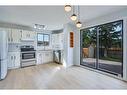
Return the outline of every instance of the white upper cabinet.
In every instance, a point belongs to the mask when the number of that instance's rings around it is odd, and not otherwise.
[[[53,50],[62,50],[63,48],[63,35],[64,37],[63,33],[59,33],[57,34],[52,34],[52,46]]]
[[[20,43],[21,37],[21,33],[19,29],[11,29],[12,34],[12,38],[11,39],[12,43]]]
[[[4,29],[7,33],[8,31],[8,43],[20,43],[21,37],[21,33],[19,29],[18,29],[4,28],[6,29]]]
[[[12,29],[8,28],[4,30],[7,32],[8,32],[8,43],[11,43],[12,37],[11,33],[12,35],[11,30]]]
[[[35,39],[35,32],[33,31],[23,30],[21,31],[22,35],[22,36],[21,40],[25,40],[34,41]]]

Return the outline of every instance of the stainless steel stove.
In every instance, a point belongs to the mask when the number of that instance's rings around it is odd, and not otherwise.
[[[28,45],[23,45],[25,46],[21,46],[21,67],[32,66],[32,65],[36,65],[36,51],[34,50],[34,46]]]

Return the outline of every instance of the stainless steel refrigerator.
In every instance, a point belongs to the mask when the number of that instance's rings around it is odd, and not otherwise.
[[[8,57],[7,59],[8,49],[8,43],[7,32],[2,30],[1,28],[0,30],[0,80],[4,79],[6,77],[8,68],[7,63],[8,65],[8,59],[7,61]]]

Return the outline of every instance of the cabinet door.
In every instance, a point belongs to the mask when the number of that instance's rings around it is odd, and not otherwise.
[[[37,64],[42,64],[42,54],[41,53],[37,53]]]
[[[20,39],[24,40],[28,39],[28,31],[24,30],[22,30],[21,34],[22,32],[21,36],[22,35],[21,37],[23,38]]]
[[[20,52],[14,52],[14,66],[15,68],[19,68],[20,66]]]
[[[49,52],[45,52],[44,55],[44,63],[46,63],[50,62],[50,53]]]
[[[49,60],[48,58],[49,62],[51,62],[53,61],[53,53],[51,52],[49,52]]]
[[[10,69],[19,68],[20,66],[20,52],[9,52],[8,55],[8,68]]]
[[[56,35],[52,34],[52,48],[54,51],[55,47],[55,36]]]
[[[21,35],[21,34],[20,30],[16,29],[12,29],[12,43],[20,43]]]
[[[8,34],[8,43],[11,43],[12,37],[12,33],[10,28],[6,28],[5,30]]]
[[[47,63],[50,62],[54,61],[53,60],[53,56],[52,52],[47,52],[46,55]]]
[[[9,70],[12,66],[11,67],[12,63],[12,55],[11,57],[10,53],[8,53],[8,66]]]
[[[10,69],[14,68],[14,57],[12,52],[9,52],[8,55],[8,68]]]
[[[35,38],[35,33],[36,32],[32,31],[23,30],[22,33],[22,40],[34,40]]]
[[[60,43],[61,45],[60,38],[60,34],[53,34],[53,36],[52,34],[53,38],[52,36],[53,40],[52,44],[53,42],[52,46],[53,44],[52,48],[55,50],[59,50],[60,48]]]
[[[45,61],[47,60],[46,57],[45,52],[40,53],[42,54],[41,60],[42,58],[42,64],[47,62]]]
[[[35,37],[35,32],[33,31],[29,31],[30,39],[32,40],[33,39],[34,41]]]

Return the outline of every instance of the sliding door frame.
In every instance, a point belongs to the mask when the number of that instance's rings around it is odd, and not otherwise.
[[[96,59],[95,68],[94,66],[92,67],[93,66],[89,67],[91,66],[81,64],[82,62],[83,51],[82,48],[83,48],[82,43],[82,34],[81,30],[83,30],[82,28],[80,31],[80,65],[82,65],[90,68],[97,69],[97,62],[98,58],[97,57],[97,52],[96,54]],[[86,29],[93,28],[97,26],[93,26],[93,27],[84,28]],[[97,44],[97,37],[96,38],[96,46]],[[96,35],[97,36],[97,32]],[[97,47],[96,50],[97,51]]]
[[[123,34],[124,31],[123,30],[124,26],[123,28],[124,24],[123,26],[124,22],[123,24],[123,19],[121,20],[119,20],[111,22],[97,25],[90,27],[85,28],[80,30],[80,65],[81,65],[94,69],[105,72],[110,74],[117,75],[119,75],[107,70],[103,70],[98,68],[99,58],[99,35],[98,37],[99,33],[98,28],[100,25],[104,25],[112,23],[119,22],[120,21],[122,24],[122,31],[121,29],[122,33],[122,41],[121,39],[122,47],[122,59],[121,63],[122,63],[121,67],[122,71],[121,73],[121,77],[123,77],[123,61],[124,63],[123,59],[124,61],[123,53],[124,55],[123,48],[124,50],[123,46],[124,47],[123,39],[124,35],[123,37],[124,32]],[[82,47],[83,49],[82,42],[82,30],[92,28],[94,27],[97,27],[97,30],[96,37],[97,35],[96,40],[97,44],[96,42],[97,47],[96,50],[97,51],[96,56],[97,56],[95,65],[97,65],[95,67],[91,67],[86,65],[81,64],[83,60],[83,52]]]

